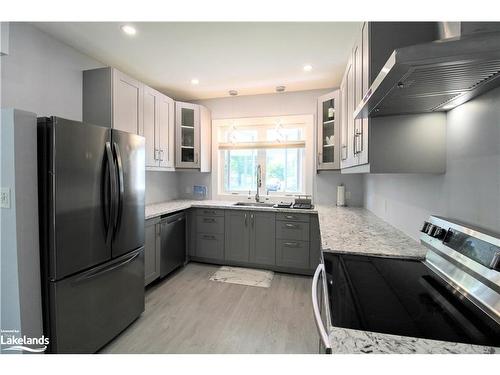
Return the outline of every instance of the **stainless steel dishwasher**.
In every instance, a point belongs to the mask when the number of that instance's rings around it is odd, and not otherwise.
[[[160,271],[160,278],[165,276],[177,268],[183,265],[186,259],[186,218],[184,212],[181,212],[168,215],[161,218],[161,248]]]

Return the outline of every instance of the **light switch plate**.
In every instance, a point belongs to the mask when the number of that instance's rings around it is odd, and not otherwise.
[[[10,188],[6,188],[2,187],[1,189],[0,187],[0,208],[5,208],[10,209]]]

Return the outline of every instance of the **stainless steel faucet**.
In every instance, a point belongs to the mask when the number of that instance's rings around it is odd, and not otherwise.
[[[256,170],[256,191],[255,200],[258,204],[260,201],[259,189],[262,185],[261,166],[259,163]]]

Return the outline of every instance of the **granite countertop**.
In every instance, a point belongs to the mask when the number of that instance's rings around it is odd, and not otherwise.
[[[317,209],[289,209],[283,208],[263,207],[241,206],[235,206],[235,201],[200,200],[186,200],[175,200],[146,205],[145,212],[145,218],[148,219],[167,214],[191,208],[233,209],[238,210],[255,210],[259,211],[282,212],[304,213],[311,214],[317,214]]]
[[[330,331],[329,337],[332,350],[334,354],[403,354],[410,354],[414,353],[421,354],[500,354],[500,348],[434,340],[385,334],[351,329],[339,328],[334,327]]]
[[[324,206],[320,205],[316,207],[318,211],[322,246],[323,251],[380,256],[385,256],[418,259],[424,259],[427,249],[415,240],[395,228],[364,208],[350,207]]]

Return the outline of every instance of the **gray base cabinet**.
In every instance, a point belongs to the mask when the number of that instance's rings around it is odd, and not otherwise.
[[[310,215],[304,214],[278,214],[276,224],[277,228],[276,237],[276,265],[282,267],[305,269],[309,269],[310,259]]]
[[[275,213],[259,212],[252,212],[250,218],[250,223],[251,227],[250,236],[250,262],[253,263],[263,265],[276,265],[276,249],[275,245],[276,229]]]
[[[249,250],[250,246],[249,241],[249,219],[250,213],[246,211],[227,210],[225,214],[225,258],[226,260],[235,261],[249,261]]]
[[[301,274],[311,274],[319,262],[320,256],[320,242],[319,227],[317,215],[298,213],[290,213],[247,210],[198,208],[188,211],[188,252],[191,260],[207,263],[266,269]]]
[[[145,245],[144,256],[145,278],[145,285],[149,284],[160,276],[160,253],[161,249],[160,226],[160,222],[159,218],[154,218],[145,221]]]
[[[213,209],[197,209],[195,212],[195,218],[192,218],[194,222],[196,236],[195,237],[195,250],[194,252],[196,257],[210,259],[216,262],[220,262],[224,260],[224,245],[225,241],[224,237],[225,219],[223,210]]]

